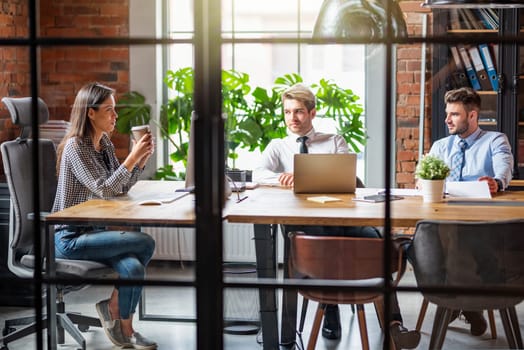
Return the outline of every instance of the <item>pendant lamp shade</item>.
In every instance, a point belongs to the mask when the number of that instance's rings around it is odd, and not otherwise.
[[[524,8],[524,0],[426,0],[422,5],[423,7],[436,8]]]
[[[342,38],[365,39],[377,39],[384,38],[387,34],[387,14],[388,1],[391,15],[391,24],[394,37],[407,37],[407,30],[403,15],[397,2],[394,0],[324,0],[315,24],[313,34],[313,38]]]

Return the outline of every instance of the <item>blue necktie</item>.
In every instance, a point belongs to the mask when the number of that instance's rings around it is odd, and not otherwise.
[[[465,155],[465,151],[468,145],[464,139],[461,139],[458,144],[459,148],[458,152],[454,154],[451,164],[452,168],[449,178],[450,181],[462,181],[462,169],[464,165]]]
[[[306,142],[308,139],[308,137],[306,136],[300,136],[302,137],[298,137],[296,141],[299,142],[300,142],[300,153],[308,153],[308,148],[306,144]]]

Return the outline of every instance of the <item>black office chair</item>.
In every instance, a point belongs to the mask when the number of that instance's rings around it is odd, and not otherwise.
[[[502,289],[507,287],[522,290],[524,283],[524,220],[473,223],[469,222],[453,222],[424,220],[417,223],[412,245],[407,252],[412,263],[418,287],[442,287],[479,289],[489,287]],[[524,294],[507,295],[492,293],[473,294],[437,293],[422,290],[425,299],[437,306],[430,342],[429,349],[441,349],[443,344],[453,310],[479,311],[486,310],[499,310],[506,337],[510,348],[523,348],[523,344],[515,307],[519,303],[524,299]]]
[[[15,140],[2,143],[1,150],[4,168],[10,193],[11,206],[10,211],[8,262],[9,269],[19,277],[28,279],[29,285],[34,273],[34,269],[36,265],[34,253],[34,225],[31,214],[34,207],[32,191],[33,181],[33,140],[29,139],[32,118],[31,97],[17,98],[5,98],[1,100],[8,108],[14,125],[20,126],[21,130],[20,136]],[[65,312],[64,294],[71,291],[82,289],[85,285],[57,285],[57,343],[64,344],[64,328],[84,350],[86,349],[86,341],[79,331],[86,331],[90,326],[101,327],[101,321],[96,317],[91,317]],[[39,173],[40,189],[40,209],[44,212],[50,212],[54,201],[57,186],[56,165],[56,154],[55,147],[51,140],[39,139],[39,147],[41,156]],[[56,273],[58,277],[67,278],[104,278],[115,272],[108,266],[94,261],[78,260],[56,259]],[[6,320],[1,341],[3,345],[2,350],[7,350],[7,344],[32,333],[36,332],[35,317],[26,317],[16,319]],[[48,120],[49,113],[46,104],[38,98],[38,112],[39,124],[44,123]],[[43,325],[47,328],[47,319],[44,315]],[[41,233],[43,243],[44,241],[44,228]],[[25,326],[16,330],[14,326]],[[74,325],[78,324],[78,330]]]

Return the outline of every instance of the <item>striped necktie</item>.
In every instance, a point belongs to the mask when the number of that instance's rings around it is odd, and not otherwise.
[[[465,155],[465,151],[468,145],[464,139],[461,139],[458,144],[459,147],[459,151],[453,155],[451,164],[452,168],[449,178],[450,181],[462,181],[462,170],[464,165]]]
[[[308,137],[306,136],[302,136],[297,138],[296,142],[300,142],[300,153],[308,153],[308,148],[306,144],[306,142],[308,139]]]

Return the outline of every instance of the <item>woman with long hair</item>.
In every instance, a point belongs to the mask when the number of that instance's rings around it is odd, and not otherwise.
[[[78,92],[73,105],[70,120],[72,126],[58,147],[57,154],[58,185],[53,210],[58,211],[94,198],[106,199],[125,194],[137,181],[154,149],[154,144],[151,133],[147,133],[140,139],[134,142],[129,154],[121,164],[118,160],[110,136],[114,129],[117,117],[115,106],[114,90],[99,83],[90,83],[83,86]],[[57,258],[94,260],[105,263],[113,267],[121,279],[144,279],[146,268],[154,252],[155,241],[144,232],[114,231],[105,227],[91,226],[62,225],[55,227],[55,250]],[[143,287],[122,285],[114,288],[110,298],[97,303],[96,308],[105,331],[111,341],[117,346],[148,350],[157,348],[157,344],[134,330],[132,321]]]

